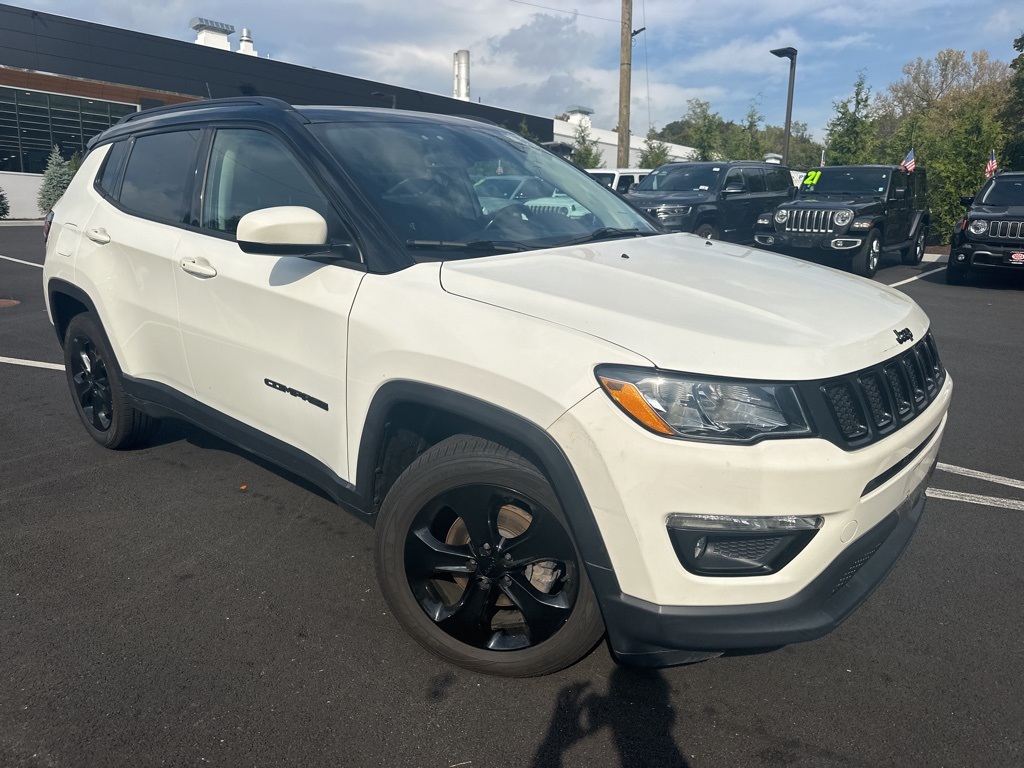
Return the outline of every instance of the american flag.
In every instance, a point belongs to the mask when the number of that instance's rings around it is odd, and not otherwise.
[[[986,166],[985,171],[986,179],[991,178],[995,173],[998,167],[994,150],[994,149],[990,152],[990,157]]]
[[[910,173],[914,172],[916,166],[913,149],[911,149],[902,162],[900,167],[906,172]]]

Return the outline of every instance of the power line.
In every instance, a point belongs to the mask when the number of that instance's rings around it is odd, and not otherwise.
[[[509,0],[509,2],[520,4],[564,14],[606,21],[621,25],[621,20],[617,20],[580,13],[574,10],[572,11],[550,7],[528,2],[524,0]]]

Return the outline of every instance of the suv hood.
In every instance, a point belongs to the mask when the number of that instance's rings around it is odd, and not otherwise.
[[[812,195],[814,196],[801,197],[783,204],[786,208],[822,210],[820,209],[852,209],[858,213],[864,213],[882,210],[882,200],[876,197],[867,198],[863,197],[854,197],[847,195]]]
[[[971,218],[996,218],[1005,217],[1024,218],[1024,205],[1005,206],[975,205],[970,208]]]
[[[803,381],[847,373],[872,365],[901,351],[894,332],[908,327],[916,340],[926,333],[928,321],[921,309],[905,295],[879,284],[814,264],[750,248],[679,234],[616,241],[442,263],[440,278],[444,291],[585,332],[640,355],[659,368],[721,376]]]

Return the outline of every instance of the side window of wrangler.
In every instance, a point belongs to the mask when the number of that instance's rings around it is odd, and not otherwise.
[[[314,209],[332,223],[329,203],[290,151],[275,137],[262,131],[247,129],[224,129],[218,131],[214,139],[202,205],[202,227],[234,235],[241,217],[255,210],[279,206],[302,206]]]
[[[196,150],[200,141],[200,130],[188,130],[145,135],[136,138],[129,155],[119,196],[119,203],[131,213],[147,218],[178,223],[187,222],[192,178],[194,174]]]

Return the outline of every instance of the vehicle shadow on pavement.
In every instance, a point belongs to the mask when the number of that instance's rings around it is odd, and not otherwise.
[[[658,671],[617,667],[611,675],[607,695],[588,693],[589,683],[577,683],[567,686],[560,691],[548,731],[534,757],[532,768],[556,768],[563,765],[563,758],[569,749],[595,732],[609,727],[622,768],[638,768],[656,765],[662,768],[690,768],[671,733],[677,716],[671,704],[669,685]]]

